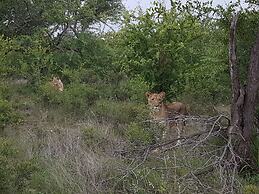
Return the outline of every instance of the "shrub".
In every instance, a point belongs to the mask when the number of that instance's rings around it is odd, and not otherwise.
[[[255,194],[259,193],[259,186],[257,185],[247,184],[249,185],[245,185],[244,188],[244,194]]]
[[[13,164],[13,157],[16,153],[16,150],[12,149],[10,146],[10,142],[7,141],[3,139],[0,139],[0,189],[1,193],[3,193],[11,190],[14,182],[15,176],[15,170]]]
[[[96,105],[94,109],[96,113],[98,116],[110,121],[114,123],[119,123],[124,124],[134,122],[146,120],[149,110],[146,109],[145,105],[141,105],[136,103],[107,100],[100,100],[96,102]]]
[[[45,103],[49,103],[49,104],[62,106],[62,108],[63,108],[69,112],[76,113],[81,113],[86,112],[89,107],[94,104],[95,100],[99,99],[98,98],[98,93],[96,89],[88,85],[79,83],[76,83],[65,86],[63,92],[56,91],[52,86],[50,83],[45,83],[45,84],[41,86],[41,96],[43,99]]]
[[[31,160],[22,160],[18,157],[19,153],[18,151],[11,142],[10,140],[1,138],[0,141],[0,193],[21,193],[26,190],[27,190],[30,183],[31,177],[34,172],[38,169],[37,163],[35,161]]]
[[[257,166],[259,166],[259,137],[257,134],[256,136],[256,131],[252,132],[255,133],[253,136],[252,142],[253,140],[252,149],[253,155],[257,163]],[[259,175],[258,178],[259,180]]]
[[[134,77],[136,78],[123,80],[119,83],[118,87],[115,88],[114,92],[119,99],[129,99],[130,101],[139,102],[145,102],[145,92],[149,91],[149,89],[148,85],[144,80],[143,78],[139,77]]]
[[[3,36],[1,34],[0,39],[0,65],[0,72],[1,76],[5,77],[9,77],[11,75],[18,73],[18,70],[19,68],[17,64],[19,64],[18,62],[21,57],[20,53],[18,51],[20,48],[16,41],[15,40],[7,39]]]
[[[0,99],[5,99],[6,101],[9,97],[10,99],[10,89],[5,85],[7,84],[1,84],[0,87]]]
[[[62,99],[65,106],[66,106],[70,109],[77,108],[75,109],[80,109],[89,107],[89,106],[94,104],[95,100],[99,99],[98,98],[98,92],[92,87],[88,85],[84,84],[70,84],[68,87],[66,92],[64,92],[64,98]]]
[[[155,141],[153,132],[146,129],[142,126],[141,125],[134,122],[129,124],[127,129],[126,131],[126,135],[130,141],[136,145],[147,145],[153,143]]]
[[[142,167],[144,168],[137,169],[133,171],[129,175],[125,177],[123,181],[119,180],[118,184],[116,185],[115,189],[117,193],[155,193],[159,194],[160,193],[168,193],[165,191],[169,191],[169,185],[168,187],[166,183],[167,183],[161,176],[163,175],[162,174],[155,170],[151,169],[147,167]],[[170,187],[172,187],[171,183]]]
[[[21,122],[21,118],[15,113],[10,103],[6,100],[4,100],[0,99],[0,129],[2,129],[8,124],[14,123],[18,123]]]
[[[39,89],[40,89],[40,95],[42,99],[43,99],[45,103],[56,104],[60,104],[61,102],[61,93],[55,90],[51,84],[50,82],[46,82],[45,84],[41,85]]]
[[[83,139],[87,147],[97,147],[97,148],[101,146],[99,145],[105,143],[105,145],[107,145],[107,141],[99,129],[92,127],[88,127],[82,130]]]
[[[63,79],[65,82],[72,83],[81,83],[90,84],[94,84],[100,81],[100,79],[95,71],[93,71],[93,70],[80,67],[80,68],[75,70],[73,69],[64,69],[62,73],[64,75],[61,77],[65,78]]]

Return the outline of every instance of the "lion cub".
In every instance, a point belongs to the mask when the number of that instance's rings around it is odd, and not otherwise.
[[[156,93],[146,92],[146,94],[145,94],[148,100],[148,104],[151,110],[151,118],[155,120],[168,119],[176,115],[185,115],[187,114],[187,110],[186,105],[180,102],[176,102],[165,104],[163,101],[165,97],[165,92]]]
[[[163,101],[165,97],[165,92],[156,93],[146,92],[145,96],[146,95],[150,109],[151,110],[150,115],[153,120],[157,122],[166,124],[167,128],[169,129],[175,127],[177,128],[177,137],[181,137],[180,136],[181,129],[178,127],[177,122],[170,122],[170,119],[174,119],[174,116],[181,115],[187,115],[187,109],[186,105],[180,102],[175,102],[166,104]],[[167,131],[165,131],[163,135],[163,140],[167,135]],[[182,128],[183,124],[183,121],[180,127]]]
[[[63,92],[64,88],[64,86],[60,78],[54,77],[53,76],[53,80],[51,82],[52,86],[57,90],[61,92]]]

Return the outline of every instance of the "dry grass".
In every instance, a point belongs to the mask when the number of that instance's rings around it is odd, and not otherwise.
[[[120,149],[124,146],[125,142],[113,133],[113,126],[107,123],[101,124],[89,119],[75,123],[71,121],[72,118],[63,118],[53,110],[34,109],[23,125],[20,130],[18,144],[25,149],[29,158],[38,158],[47,170],[53,185],[55,185],[57,191],[63,193],[98,193],[103,192],[107,189],[105,180],[110,178],[122,164],[119,159],[114,157],[114,151]]]
[[[237,193],[241,191],[241,185],[234,171],[231,171],[230,163],[227,165],[224,150],[229,148],[226,141],[222,142],[218,140],[221,135],[219,128],[224,128],[222,123],[217,121],[217,117],[190,116],[186,121],[185,131],[181,135],[188,138],[183,138],[180,145],[176,145],[175,136],[165,142],[167,145],[157,152],[152,152],[156,147],[161,147],[162,138],[158,139],[157,144],[144,147],[139,147],[132,145],[125,139],[118,135],[114,131],[114,125],[108,122],[98,122],[94,119],[87,118],[83,120],[74,120],[74,118],[65,116],[58,110],[49,110],[41,108],[33,110],[20,130],[19,145],[23,145],[29,158],[39,158],[43,165],[48,171],[50,183],[53,187],[53,191],[47,190],[51,193],[135,193],[143,192],[146,193]],[[161,130],[158,126],[151,124],[152,130]],[[200,133],[200,135],[191,135]]]

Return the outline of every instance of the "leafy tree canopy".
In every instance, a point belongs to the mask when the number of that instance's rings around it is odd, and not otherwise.
[[[6,36],[11,37],[19,35],[31,35],[40,28],[44,27],[47,30],[49,37],[57,34],[71,33],[75,34],[89,30],[89,27],[95,23],[115,20],[122,8],[121,0],[73,0],[75,1],[67,0],[3,0],[0,4],[0,33]]]

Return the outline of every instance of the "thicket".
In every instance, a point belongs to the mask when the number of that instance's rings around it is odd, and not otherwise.
[[[0,72],[1,76],[0,95],[0,129],[5,137],[0,139],[0,193],[103,193],[107,192],[142,193],[164,193],[178,191],[172,177],[165,177],[161,170],[156,170],[155,166],[167,165],[165,160],[160,160],[156,157],[148,159],[147,163],[125,174],[123,170],[134,161],[115,154],[123,149],[135,149],[156,143],[160,140],[162,128],[147,125],[149,111],[146,106],[145,91],[166,92],[168,100],[179,100],[188,104],[193,114],[212,114],[213,107],[220,103],[229,105],[231,97],[228,61],[228,32],[231,14],[240,7],[240,3],[232,3],[226,7],[212,7],[211,2],[203,3],[188,1],[185,5],[178,1],[171,1],[171,8],[167,10],[164,5],[155,1],[153,6],[145,11],[141,10],[129,11],[124,9],[120,0],[58,1],[31,1],[5,0],[0,3]],[[250,1],[248,8],[241,11],[238,32],[238,51],[242,78],[246,75],[247,63],[259,24],[259,16],[256,2]],[[258,190],[258,175],[245,177],[243,192],[255,194]],[[59,76],[64,84],[64,92],[58,92],[49,84],[53,76]],[[122,27],[117,31],[102,32],[103,25],[110,29],[109,23],[115,23],[120,21]],[[254,155],[258,158],[258,135],[255,128]],[[185,174],[187,167],[174,173],[180,176]],[[191,157],[192,162],[197,166],[203,163]],[[73,123],[73,125],[62,127],[67,122]],[[209,180],[208,184],[213,187],[213,180]],[[17,133],[20,140],[14,140]],[[43,110],[47,113],[46,117],[42,114]],[[80,122],[80,128],[74,126]],[[168,165],[173,167],[172,160]],[[216,172],[212,177],[218,177]],[[216,184],[217,189],[221,186]]]

